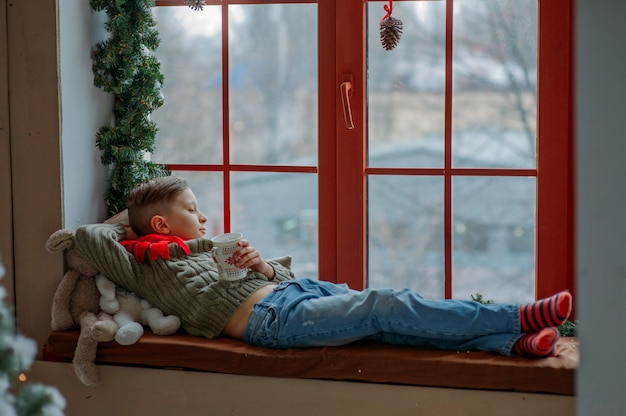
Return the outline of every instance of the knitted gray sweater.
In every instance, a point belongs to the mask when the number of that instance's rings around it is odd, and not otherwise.
[[[245,278],[237,281],[219,281],[217,267],[211,256],[212,241],[205,238],[190,240],[186,242],[192,252],[186,256],[181,247],[174,243],[169,244],[170,260],[159,259],[146,263],[138,263],[133,255],[117,242],[125,238],[124,226],[109,224],[92,224],[79,227],[76,231],[74,239],[77,249],[86,258],[102,273],[117,284],[145,299],[165,313],[177,316],[181,321],[182,327],[188,334],[210,338],[218,337],[235,311],[249,296],[260,288],[275,282],[293,279],[294,275],[290,270],[291,257],[286,257],[268,261],[276,272],[272,282],[260,272],[249,272]]]

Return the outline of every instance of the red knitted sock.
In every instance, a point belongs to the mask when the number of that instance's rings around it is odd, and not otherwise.
[[[544,328],[553,327],[557,327],[565,322],[569,316],[572,308],[572,297],[570,293],[564,291],[547,298],[528,304],[520,306],[520,316],[522,332],[537,332]]]
[[[552,356],[555,351],[555,347],[556,343],[560,337],[558,330],[553,327],[545,328],[536,333],[525,333],[514,343],[513,352],[518,355],[530,357],[541,358]]]

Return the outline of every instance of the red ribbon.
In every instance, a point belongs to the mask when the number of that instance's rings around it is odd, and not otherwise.
[[[389,4],[384,6],[384,10],[388,13],[381,19],[381,22],[390,17],[391,17],[393,6],[393,0],[389,0]]]

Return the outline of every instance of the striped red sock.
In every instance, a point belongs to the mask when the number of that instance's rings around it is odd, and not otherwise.
[[[547,298],[528,304],[522,305],[520,308],[521,332],[537,332],[544,328],[557,327],[563,324],[568,318],[572,308],[572,297],[570,293],[564,291]]]
[[[553,355],[555,351],[555,347],[556,343],[560,337],[558,330],[553,327],[545,328],[538,332],[534,333],[524,333],[516,342],[513,348],[513,352],[518,355],[522,356],[540,358],[548,357]]]

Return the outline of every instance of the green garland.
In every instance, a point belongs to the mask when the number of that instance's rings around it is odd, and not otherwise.
[[[115,95],[114,115],[116,125],[101,127],[96,136],[96,143],[101,152],[101,160],[104,165],[112,165],[109,181],[109,187],[105,195],[105,201],[111,215],[125,209],[128,193],[134,186],[148,179],[169,174],[163,165],[150,162],[146,159],[146,155],[154,150],[155,140],[158,129],[155,123],[150,120],[150,113],[163,105],[163,96],[161,92],[164,77],[160,70],[160,63],[152,53],[159,45],[159,37],[151,10],[155,0],[91,0],[91,8],[96,11],[105,10],[109,18],[105,26],[110,35],[108,39],[97,44],[92,52],[92,66],[95,86]]]

